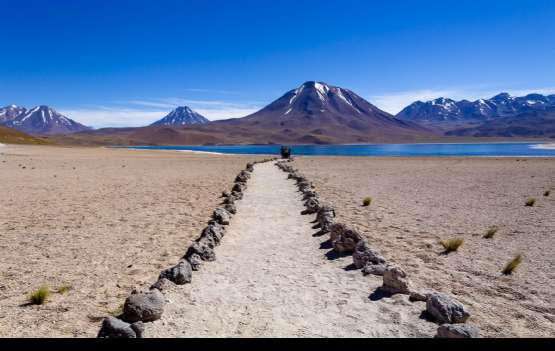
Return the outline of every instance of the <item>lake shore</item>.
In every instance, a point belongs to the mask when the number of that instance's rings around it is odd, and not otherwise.
[[[220,201],[222,191],[229,190],[236,175],[249,162],[260,158],[253,156],[225,156],[169,152],[98,148],[64,148],[48,146],[33,146],[5,145],[0,152],[2,209],[0,216],[0,337],[95,337],[101,318],[117,310],[134,287],[149,287],[156,280],[160,270],[174,264],[183,255],[191,240],[196,239]],[[47,284],[51,291],[50,301],[42,306],[25,306],[27,292]],[[63,287],[70,288],[64,295],[55,291]]]
[[[548,158],[395,158],[303,157],[295,160],[294,165],[314,183],[321,197],[335,206],[339,221],[353,225],[367,237],[372,247],[379,250],[387,259],[402,266],[419,289],[432,289],[451,294],[470,308],[473,313],[469,323],[478,325],[487,337],[555,337],[555,313],[552,302],[555,298],[555,250],[553,232],[555,225],[555,197],[542,195],[555,187],[555,162]],[[444,256],[439,241],[452,238],[465,239],[459,252]],[[521,253],[525,260],[513,276],[505,276],[500,273],[507,262]],[[498,226],[499,230],[493,239],[483,239],[484,233],[493,226]],[[373,200],[370,207],[362,207],[362,199],[370,195]],[[525,202],[532,197],[537,200],[535,207],[526,207]]]

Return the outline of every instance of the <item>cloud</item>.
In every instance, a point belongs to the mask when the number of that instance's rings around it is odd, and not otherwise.
[[[80,108],[59,110],[62,114],[77,121],[82,124],[96,128],[115,127],[136,127],[145,126],[150,124],[166,115],[168,111],[148,111],[135,109],[121,108],[91,107],[93,108],[78,109]]]
[[[379,108],[392,114],[396,114],[404,108],[414,102],[419,101],[429,101],[441,97],[450,98],[454,100],[461,100],[466,99],[472,101],[480,99],[488,99],[502,92],[507,92],[514,96],[524,96],[531,93],[550,94],[555,94],[555,87],[540,88],[534,89],[494,89],[490,86],[480,86],[478,87],[467,87],[436,89],[426,89],[395,92],[377,95],[368,96],[368,99]]]

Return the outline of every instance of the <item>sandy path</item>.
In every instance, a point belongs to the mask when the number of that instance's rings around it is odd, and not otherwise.
[[[410,304],[405,295],[373,301],[368,297],[381,283],[380,277],[363,277],[359,271],[344,270],[352,262],[350,257],[330,260],[325,255],[330,251],[323,237],[314,237],[310,222],[314,217],[299,215],[302,210],[301,195],[297,192],[293,182],[286,179],[286,175],[271,164],[262,164],[257,166],[243,200],[238,206],[238,214],[233,220],[221,246],[217,250],[217,262],[207,264],[194,275],[192,284],[166,291],[168,303],[163,319],[147,326],[146,337],[357,337],[432,336],[437,326],[418,318],[424,307],[423,303]]]

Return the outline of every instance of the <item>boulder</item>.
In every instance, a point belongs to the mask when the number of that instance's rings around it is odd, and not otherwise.
[[[317,213],[320,207],[320,205],[319,201],[315,198],[311,198],[305,202],[306,211],[303,211],[303,214],[313,214]]]
[[[246,170],[249,172],[253,172],[254,170],[254,164],[252,163],[248,163],[246,167]]]
[[[318,211],[317,216],[317,220],[320,225],[321,231],[322,233],[326,233],[330,232],[331,228],[334,223],[335,212],[333,208],[331,206],[325,205],[321,205],[319,210]]]
[[[428,297],[426,305],[426,312],[438,322],[448,324],[465,323],[470,316],[470,314],[461,303],[446,294],[435,292]]]
[[[375,264],[368,262],[362,269],[363,274],[366,275],[370,275],[383,276],[387,266],[386,264]]]
[[[229,196],[224,199],[222,203],[225,205],[234,205],[237,200],[237,198],[233,195],[230,194]]]
[[[363,268],[369,263],[374,265],[385,264],[386,260],[376,251],[370,248],[366,240],[360,240],[357,244],[354,251],[353,256],[353,262],[356,268],[359,269]]]
[[[204,241],[199,240],[193,243],[188,249],[186,254],[184,258],[188,260],[195,254],[199,256],[203,261],[207,261],[211,262],[216,260],[214,249],[209,244]]]
[[[335,240],[336,240],[342,235],[345,230],[347,230],[347,226],[341,223],[334,223],[334,224],[330,226],[330,238],[332,242]],[[320,216],[320,212],[319,210],[318,216]]]
[[[469,325],[463,324],[445,324],[438,327],[436,338],[480,338],[480,331],[477,327]]]
[[[165,300],[163,294],[158,290],[154,289],[144,293],[133,294],[126,299],[123,310],[123,320],[129,323],[142,322],[151,322],[160,319],[164,310]]]
[[[226,198],[230,196],[230,193],[227,191],[225,191],[223,192],[221,197],[224,198]]]
[[[231,219],[231,215],[228,211],[223,208],[218,208],[214,211],[213,215],[213,219],[218,223],[224,225],[229,225]]]
[[[213,246],[218,245],[221,241],[225,234],[225,227],[222,225],[218,223],[211,223],[204,229],[201,235],[201,238],[205,237],[209,238],[209,240],[214,242],[215,245]]]
[[[390,265],[386,267],[383,276],[383,281],[382,290],[383,290],[391,294],[410,294],[411,288],[411,284],[407,276],[406,272],[399,267],[395,265]]]
[[[242,170],[237,176],[235,180],[235,183],[241,183],[246,184],[247,182],[250,178],[250,173],[247,173],[249,172]]]
[[[243,193],[241,192],[232,192],[231,197],[232,195],[235,199],[236,200],[242,200],[243,198]]]
[[[232,193],[243,193],[246,189],[246,185],[241,183],[235,183],[232,189]]]
[[[161,272],[159,279],[164,278],[169,280],[177,285],[182,285],[186,284],[191,283],[192,279],[192,268],[190,263],[186,260],[182,260],[175,266],[167,269]]]
[[[98,333],[97,338],[141,338],[144,330],[143,323],[139,322],[132,324],[123,321],[114,317],[110,316],[104,319],[101,327]]]
[[[158,281],[150,286],[150,290],[156,289],[157,290],[161,291],[161,292],[166,290],[170,288],[170,287],[175,284],[171,281],[163,277],[161,277],[157,280]]]
[[[338,236],[337,236],[335,240],[332,240],[332,245],[335,251],[339,253],[350,253],[354,252],[357,245],[362,239],[362,237],[359,232],[351,228],[347,228]]]
[[[201,257],[197,254],[192,254],[188,259],[189,262],[193,271],[197,271],[200,270],[200,266],[202,265],[202,261]]]
[[[235,204],[225,204],[223,208],[231,214],[234,215],[238,212],[237,211]]]

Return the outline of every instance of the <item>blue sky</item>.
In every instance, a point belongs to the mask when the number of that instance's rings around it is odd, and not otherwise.
[[[307,80],[317,80],[351,89],[392,114],[414,100],[445,96],[455,98],[487,98],[503,90],[518,95],[532,91],[555,93],[555,0],[454,1],[286,0],[189,1],[95,0],[0,0],[2,19],[0,34],[0,105],[15,104],[29,106],[47,104],[83,123],[97,127],[143,125],[161,117],[177,105],[188,105],[212,119],[243,116],[256,110]]]

